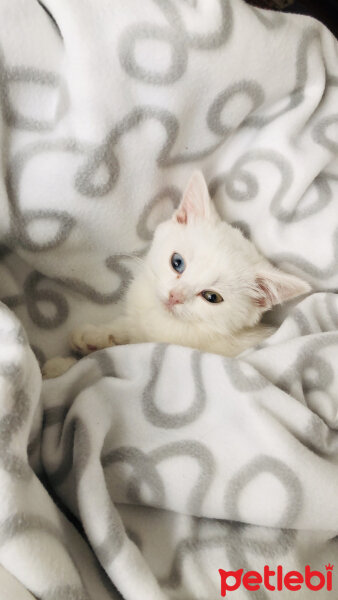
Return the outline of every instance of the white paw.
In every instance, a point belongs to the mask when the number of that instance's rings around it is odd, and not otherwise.
[[[54,378],[60,376],[70,369],[77,361],[74,357],[55,357],[54,358],[47,360],[43,366],[41,370],[43,379],[47,379]]]
[[[113,336],[108,328],[104,326],[85,325],[73,331],[70,336],[70,345],[71,349],[82,355],[86,355],[97,350],[113,346],[116,344]]]

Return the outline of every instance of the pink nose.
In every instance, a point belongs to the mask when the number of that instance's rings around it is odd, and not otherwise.
[[[182,292],[173,290],[169,293],[168,304],[171,307],[177,304],[181,304],[184,303],[184,296]]]

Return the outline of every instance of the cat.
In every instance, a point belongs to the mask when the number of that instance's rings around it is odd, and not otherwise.
[[[279,270],[260,254],[251,241],[245,238],[240,230],[221,220],[210,198],[203,174],[196,170],[190,178],[178,208],[174,212],[172,218],[158,225],[149,251],[127,292],[122,315],[111,323],[100,325],[84,325],[72,332],[69,342],[72,350],[82,355],[86,355],[96,350],[122,344],[144,342],[162,342],[181,345],[226,356],[233,357],[256,345],[273,333],[274,329],[260,323],[262,315],[275,305],[309,292],[309,284],[295,276]],[[54,358],[46,363],[43,373],[46,378],[59,375],[74,363],[75,358]]]

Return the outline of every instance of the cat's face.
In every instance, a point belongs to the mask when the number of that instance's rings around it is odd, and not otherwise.
[[[202,324],[212,331],[226,335],[254,325],[260,320],[262,313],[281,301],[287,300],[309,291],[309,285],[296,277],[279,271],[260,255],[251,242],[244,238],[240,231],[221,221],[215,210],[209,197],[207,187],[202,174],[196,171],[190,180],[180,205],[170,221],[166,221],[157,227],[152,245],[147,258],[147,262],[153,275],[151,281],[161,309],[174,318],[187,322]]]

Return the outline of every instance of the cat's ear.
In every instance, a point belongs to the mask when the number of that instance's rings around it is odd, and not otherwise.
[[[265,310],[268,310],[274,306],[312,291],[310,285],[303,280],[293,275],[284,272],[271,266],[258,272],[255,279],[254,294],[254,302]]]
[[[183,224],[187,224],[189,219],[198,217],[201,218],[209,219],[211,215],[211,203],[206,182],[201,171],[194,171],[189,180],[180,204],[173,216],[174,221]]]

